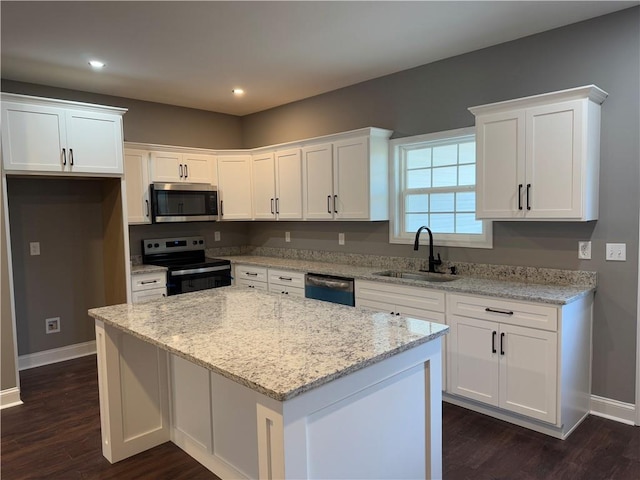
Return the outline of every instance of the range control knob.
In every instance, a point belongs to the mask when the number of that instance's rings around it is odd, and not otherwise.
[[[148,245],[147,243],[147,248],[152,248],[152,244],[150,242]]]
[[[203,240],[198,240],[200,241],[197,243],[202,244],[205,242]]]
[[[195,240],[191,243],[193,243],[193,245],[197,245],[198,242]]]
[[[159,246],[159,243],[155,243],[154,246],[156,248],[160,247]]]

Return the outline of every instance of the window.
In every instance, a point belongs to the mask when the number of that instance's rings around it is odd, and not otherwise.
[[[492,223],[475,219],[475,128],[462,129],[391,140],[392,170],[392,213],[390,225],[390,243],[413,243],[416,231],[425,224],[433,231],[435,244],[441,246],[459,246],[481,248],[492,248]]]

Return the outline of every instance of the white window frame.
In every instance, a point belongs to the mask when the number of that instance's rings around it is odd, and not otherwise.
[[[415,237],[415,233],[403,233],[404,222],[403,185],[403,169],[402,153],[404,149],[408,150],[422,144],[460,137],[461,141],[465,137],[475,136],[475,127],[464,128],[434,133],[394,139],[390,140],[390,152],[389,156],[390,168],[390,202],[389,243],[400,244],[413,244]],[[489,249],[493,248],[493,222],[483,219],[483,234],[474,235],[470,234],[450,234],[434,233],[434,244],[438,246],[453,247],[484,248]],[[427,236],[421,236],[419,244],[428,244]],[[454,187],[450,190],[445,189],[442,191],[457,191],[460,187]]]

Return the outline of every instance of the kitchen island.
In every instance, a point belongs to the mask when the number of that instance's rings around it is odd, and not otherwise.
[[[440,478],[442,473],[441,436],[441,337],[449,328],[441,324],[306,299],[297,299],[235,287],[226,287],[170,297],[143,304],[126,304],[89,310],[96,321],[103,452],[108,461],[115,462],[170,440],[222,478]]]

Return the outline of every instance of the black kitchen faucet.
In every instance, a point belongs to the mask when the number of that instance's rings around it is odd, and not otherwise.
[[[437,261],[434,257],[433,246],[433,235],[430,229],[426,226],[421,226],[417,231],[415,237],[414,246],[414,250],[418,251],[419,247],[419,237],[422,230],[427,230],[429,237],[429,248],[428,267],[427,271],[433,273],[437,273],[434,266],[442,264],[439,252]]]

